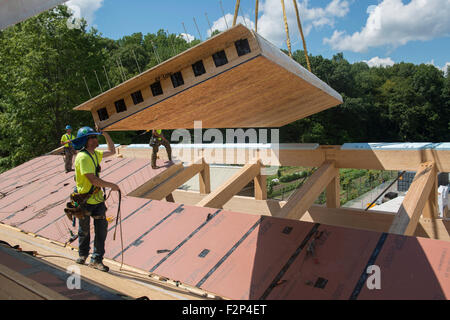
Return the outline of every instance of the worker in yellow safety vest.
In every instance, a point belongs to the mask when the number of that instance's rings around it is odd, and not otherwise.
[[[64,155],[65,167],[66,173],[73,171],[72,167],[73,157],[76,153],[75,149],[73,148],[72,141],[76,138],[72,133],[72,128],[69,124],[66,127],[66,132],[61,138],[60,142],[64,147]]]
[[[169,141],[163,136],[162,131],[163,130],[154,130],[156,129],[152,130],[152,136],[150,140],[150,145],[153,149],[151,163],[151,165],[153,169],[157,169],[158,167],[156,164],[157,155],[159,148],[160,145],[163,145],[166,149],[168,156],[169,161],[172,162],[172,157],[171,153],[172,153],[171,147]]]

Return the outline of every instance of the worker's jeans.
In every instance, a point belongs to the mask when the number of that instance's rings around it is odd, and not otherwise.
[[[151,159],[151,164],[153,167],[156,166],[157,154],[159,150],[159,146],[162,145],[166,148],[166,153],[167,151],[169,161],[172,161],[172,155],[171,157],[172,152],[171,147],[169,142],[165,140],[161,140],[163,141],[159,141],[156,145],[153,146],[152,158]]]
[[[107,209],[104,202],[94,205],[87,204],[87,208],[88,210],[94,218],[94,228],[95,234],[93,252],[91,259],[91,261],[102,262],[105,251],[105,244],[108,228],[107,230],[108,224],[106,218],[106,211]],[[79,227],[78,231],[79,241],[79,257],[86,257],[89,255],[90,247],[90,217],[85,215],[85,218],[79,220]]]
[[[64,147],[65,163],[65,168],[66,172],[68,172],[72,170],[73,154],[74,156],[75,152],[74,148],[70,147]]]

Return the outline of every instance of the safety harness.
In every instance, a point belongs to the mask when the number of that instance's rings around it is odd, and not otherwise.
[[[66,203],[66,207],[64,210],[69,220],[72,221],[74,217],[81,219],[85,217],[90,215],[87,209],[87,201],[93,194],[98,193],[101,189],[100,187],[96,187],[92,185],[88,193],[79,193],[77,190],[70,195],[71,202]],[[101,169],[96,153],[95,156],[97,160],[97,164],[94,160],[91,154],[85,149],[80,151],[89,155],[93,162],[95,167],[95,174],[98,178],[101,171]]]

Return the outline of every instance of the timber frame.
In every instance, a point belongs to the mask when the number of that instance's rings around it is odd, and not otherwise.
[[[331,225],[405,235],[426,237],[450,241],[450,221],[438,217],[437,204],[437,173],[450,171],[450,149],[430,147],[420,149],[396,150],[386,150],[348,149],[348,146],[314,146],[301,149],[299,145],[284,145],[279,151],[280,165],[317,167],[316,171],[308,179],[305,184],[293,193],[287,202],[267,200],[266,179],[264,168],[264,159],[259,157],[260,153],[245,147],[237,148],[232,152],[246,153],[246,163],[236,162],[243,165],[242,169],[214,191],[210,188],[208,159],[206,149],[198,146],[192,154],[198,155],[197,159],[185,167],[180,163],[176,164],[128,195],[160,200],[170,196],[171,201],[200,206],[225,209],[254,214],[259,214]],[[397,214],[344,208],[340,208],[339,168],[417,171],[416,176]],[[176,190],[184,183],[199,173],[200,192]],[[118,149],[118,157],[144,157],[144,151],[123,146]],[[254,182],[255,198],[235,196],[250,181]],[[313,203],[325,189],[327,194],[326,207],[317,206]],[[152,151],[146,150],[146,157],[150,157]],[[220,145],[212,153],[219,151]]]

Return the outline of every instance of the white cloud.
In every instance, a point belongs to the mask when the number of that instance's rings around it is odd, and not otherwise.
[[[212,32],[216,30],[223,31],[232,26],[234,15],[233,15],[229,13],[225,15],[225,20],[223,16],[217,20],[213,22],[212,28],[207,31],[208,37],[210,36]],[[246,26],[250,29],[254,29],[255,25],[253,21],[250,19],[248,15],[244,15],[244,17],[240,16],[237,17],[237,24],[241,23],[242,25]]]
[[[446,76],[450,67],[450,62],[446,62],[446,64],[440,69],[445,72],[444,73]]]
[[[434,59],[432,59],[431,62],[425,63],[428,65],[432,65],[440,70],[444,72],[445,75],[447,75],[447,71],[450,66],[450,62],[446,62],[444,66],[441,67],[435,64]]]
[[[320,28],[328,26],[333,27],[336,19],[344,17],[349,11],[349,0],[331,0],[326,7],[310,7],[309,0],[297,1],[304,34],[308,35],[313,28]],[[258,33],[271,42],[278,46],[282,46],[285,42],[286,38],[282,9],[280,0],[266,0],[260,3],[258,25]],[[285,4],[291,40],[293,44],[300,42],[300,34],[298,30],[297,21],[294,6],[292,1],[288,0]],[[216,29],[222,31],[227,28],[223,16],[215,21],[212,30]],[[254,22],[250,19],[248,15],[244,15],[248,27],[254,29]],[[232,24],[233,15],[229,13],[224,16],[230,28]],[[240,15],[237,21],[243,24],[243,17]]]
[[[95,13],[103,4],[103,0],[70,0],[65,3],[73,12],[73,16],[78,19],[83,18],[87,21],[88,25],[92,25],[94,21],[95,17]]]
[[[180,36],[182,38],[189,43],[193,41],[196,38],[193,35],[185,33],[181,33]]]
[[[380,58],[377,56],[369,60],[363,60],[363,62],[367,63],[369,67],[377,67],[382,66],[384,67],[389,66],[393,66],[394,64],[394,62],[390,57],[386,58]]]
[[[368,6],[367,12],[369,15],[365,25],[360,32],[356,32],[351,35],[347,35],[345,31],[336,30],[330,38],[324,39],[324,43],[329,43],[334,50],[349,50],[355,52],[366,52],[371,47],[376,47],[388,45],[395,47],[401,46],[411,41],[421,40],[422,41],[430,40],[437,37],[444,37],[450,35],[450,20],[447,15],[450,11],[450,0],[412,0],[405,5],[402,0],[384,0],[377,5]]]

